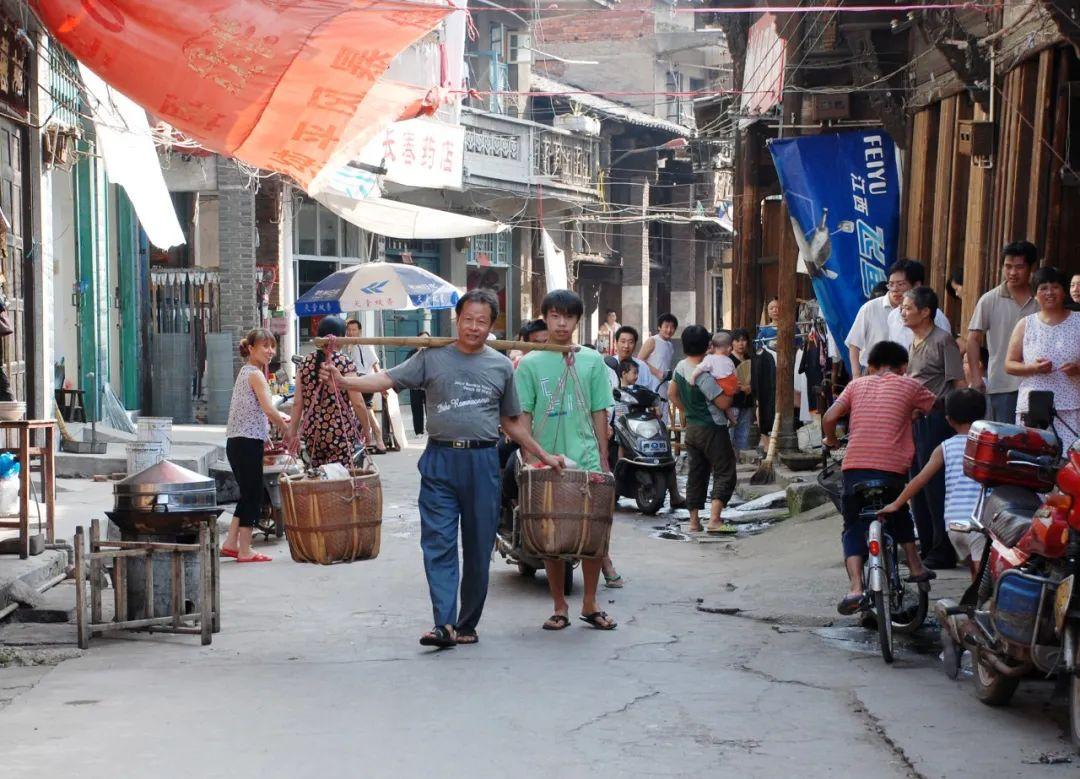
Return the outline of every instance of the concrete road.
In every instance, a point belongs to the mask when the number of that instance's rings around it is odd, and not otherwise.
[[[1040,765],[1040,758],[1070,754],[1061,736],[1064,707],[1048,684],[1026,683],[1011,708],[989,709],[973,699],[970,679],[951,683],[940,671],[928,638],[901,652],[894,667],[884,667],[868,634],[826,617],[843,587],[843,574],[830,549],[838,542],[836,520],[791,521],[754,538],[709,545],[655,538],[656,520],[620,513],[612,552],[628,583],[624,590],[604,590],[602,604],[621,624],[615,633],[597,632],[578,622],[559,634],[538,629],[551,610],[542,575],[527,581],[497,558],[479,645],[432,653],[415,642],[431,620],[420,555],[414,451],[380,458],[386,483],[383,552],[377,560],[327,568],[292,563],[284,542],[265,547],[276,559],[265,565],[223,564],[223,630],[206,649],[187,637],[133,635],[94,640],[89,651],[50,670],[0,668],[0,729],[4,743],[0,771],[3,777],[342,777],[673,776],[1076,777],[1080,756],[1070,764]],[[699,611],[697,599],[744,608],[745,615],[727,616]]]

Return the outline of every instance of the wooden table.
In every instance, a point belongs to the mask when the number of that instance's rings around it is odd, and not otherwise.
[[[13,519],[14,515],[8,515],[8,519],[0,520],[0,528],[6,529],[17,528],[19,532],[19,557],[26,560],[30,551],[30,536],[29,527],[31,458],[38,458],[37,466],[42,475],[42,489],[46,510],[46,539],[48,543],[54,543],[55,495],[55,481],[54,452],[56,424],[54,420],[28,420],[10,421],[0,420],[0,429],[3,433],[5,447],[0,447],[0,452],[10,452],[16,455],[20,464],[20,508],[17,521]],[[44,431],[45,446],[31,446],[33,431]],[[17,438],[17,446],[9,446],[10,438]]]

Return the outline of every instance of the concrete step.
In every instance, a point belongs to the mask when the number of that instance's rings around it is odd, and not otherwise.
[[[39,595],[39,600],[33,607],[21,606],[13,612],[10,618],[12,622],[33,623],[63,623],[75,621],[76,590],[74,580],[66,580],[47,590]]]
[[[15,556],[0,556],[0,610],[20,600],[16,597],[20,585],[35,590],[46,582],[64,573],[68,563],[67,553],[62,550],[49,549],[41,554],[23,560]]]
[[[59,451],[55,454],[56,474],[58,478],[91,478],[96,475],[108,476],[115,473],[127,473],[127,452],[124,444],[108,443],[106,454],[78,454]],[[174,445],[169,460],[183,467],[208,476],[210,465],[219,459],[218,447],[212,444]]]
[[[77,645],[77,626],[73,623],[23,623],[11,622],[0,626],[0,646],[17,647],[30,647],[54,645]]]

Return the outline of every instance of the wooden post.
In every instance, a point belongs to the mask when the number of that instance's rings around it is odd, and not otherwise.
[[[45,430],[45,446],[42,456],[42,486],[46,507],[47,531],[47,543],[55,543],[55,464],[54,460],[55,438],[55,426],[50,423]]]
[[[455,338],[441,337],[365,337],[347,337],[335,338],[334,343],[339,346],[370,345],[421,348],[435,348],[447,346],[455,342]],[[521,341],[489,340],[486,345],[501,351],[515,350],[524,352],[537,351],[547,351],[567,353],[577,351],[585,347],[576,344],[566,345],[531,343]],[[329,338],[316,338],[312,340],[316,347],[321,348],[327,345]]]
[[[215,517],[209,520],[211,545],[211,553],[210,558],[211,562],[212,588],[213,626],[212,630],[215,634],[220,631],[220,613],[221,609],[220,590],[220,562],[218,552],[218,531],[217,518]]]
[[[19,526],[19,537],[18,542],[20,558],[26,560],[29,556],[29,501],[30,491],[29,428],[24,424],[17,429],[18,442],[18,460],[21,465],[20,476],[20,490],[19,503],[20,507]]]
[[[90,536],[90,546],[91,560],[90,564],[91,598],[91,624],[102,624],[102,609],[101,584],[104,573],[104,566],[102,561],[94,556],[95,552],[99,551],[98,546],[100,539],[100,520],[95,518],[91,521]]]
[[[151,549],[147,552],[144,564],[144,611],[143,618],[155,618],[154,595],[154,586],[153,563],[154,550]]]
[[[127,564],[126,557],[122,556],[117,556],[114,561],[114,585],[116,589],[115,598],[115,608],[116,612],[114,615],[114,621],[125,621],[128,619],[127,586]]]
[[[798,250],[786,202],[781,211],[782,232],[778,254],[778,274],[777,291],[779,314],[777,321],[776,376],[776,413],[779,417],[780,424],[777,448],[780,452],[797,451],[798,441],[794,428],[794,371],[797,295],[797,274]],[[797,123],[802,114],[802,92],[790,91],[785,93],[782,106],[785,118],[791,117]],[[801,56],[803,28],[802,19],[795,21],[793,33],[788,45],[792,56]],[[796,129],[793,134],[797,136],[801,133]]]
[[[179,628],[183,601],[183,561],[181,552],[175,551],[172,554],[172,566],[171,570],[172,586],[172,606],[173,628]]]
[[[74,542],[74,560],[76,591],[77,637],[79,649],[88,649],[89,635],[87,622],[85,590],[86,570],[84,559],[84,532],[82,526],[77,526]]]
[[[209,528],[205,525],[201,525],[199,532],[199,541],[200,547],[199,558],[201,586],[199,588],[201,616],[200,618],[201,640],[202,645],[209,645],[212,640],[213,620],[212,615],[211,550],[209,536]]]

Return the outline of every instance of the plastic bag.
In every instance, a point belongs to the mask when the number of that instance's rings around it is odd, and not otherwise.
[[[19,502],[21,465],[12,453],[2,453],[0,457],[0,515],[11,515],[18,514],[20,509]]]

